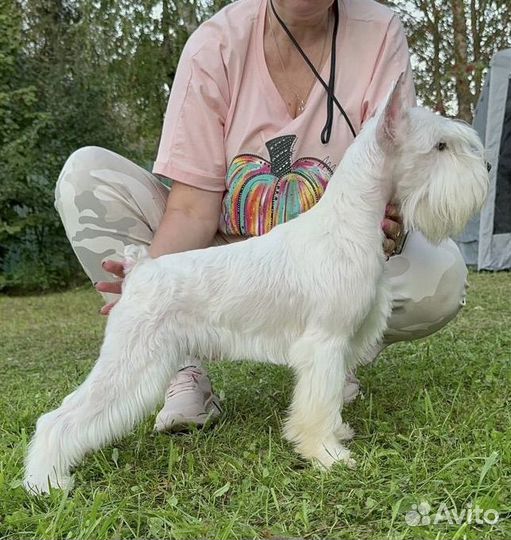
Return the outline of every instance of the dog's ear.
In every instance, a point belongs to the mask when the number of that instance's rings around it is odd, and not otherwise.
[[[381,147],[386,148],[391,148],[395,146],[397,142],[399,133],[403,126],[406,116],[405,98],[403,90],[404,86],[404,74],[402,72],[388,97],[385,105],[378,120],[377,129],[377,140]]]

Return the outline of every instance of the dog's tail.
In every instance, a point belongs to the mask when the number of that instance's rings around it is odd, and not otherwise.
[[[133,269],[135,265],[144,260],[150,259],[148,251],[146,247],[142,245],[127,245],[124,249],[124,257],[122,262],[125,275],[126,275]]]

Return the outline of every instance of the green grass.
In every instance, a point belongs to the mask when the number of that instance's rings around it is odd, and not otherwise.
[[[387,348],[378,365],[360,370],[365,396],[346,409],[345,417],[356,428],[356,438],[350,445],[359,465],[355,472],[339,466],[325,474],[303,462],[281,438],[281,425],[292,389],[292,377],[285,368],[264,365],[216,363],[209,368],[225,408],[224,420],[212,430],[170,437],[151,433],[154,416],[123,440],[89,457],[76,471],[76,488],[70,495],[55,491],[48,497],[30,497],[20,488],[24,452],[38,416],[52,408],[85,377],[96,357],[105,322],[98,314],[100,300],[90,288],[38,297],[0,297],[1,329],[0,350],[0,538],[97,538],[269,538],[273,536],[320,538],[444,538],[511,539],[511,440],[510,429],[511,273],[471,275],[470,303],[454,323],[427,340]],[[461,511],[471,505],[499,511],[501,518],[496,525],[440,523],[416,528],[406,525],[405,514],[423,500],[435,510],[443,503],[451,510]]]

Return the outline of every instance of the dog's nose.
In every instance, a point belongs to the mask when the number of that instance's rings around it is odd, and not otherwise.
[[[490,170],[491,172],[492,166],[487,160],[486,163],[486,167],[489,174]]]

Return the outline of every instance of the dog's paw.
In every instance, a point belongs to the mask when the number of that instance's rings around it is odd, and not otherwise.
[[[342,423],[336,428],[335,432],[335,436],[340,440],[343,441],[347,441],[353,439],[355,435],[355,432],[353,428],[347,423]]]
[[[314,463],[323,469],[330,469],[335,463],[343,463],[350,469],[356,469],[356,461],[351,456],[351,452],[345,447],[337,441],[330,442],[324,443],[318,447],[312,458]]]
[[[321,442],[309,439],[303,439],[298,442],[295,441],[295,449],[300,455],[309,460],[322,469],[328,469],[337,463],[344,463],[348,468],[352,469],[356,468],[356,462],[351,456],[351,452],[342,444],[336,434],[329,437]],[[352,435],[352,430],[346,425],[346,435]]]
[[[54,474],[48,475],[47,476],[39,475],[27,474],[24,479],[23,484],[24,489],[30,494],[35,495],[41,495],[48,494],[51,489],[59,489],[67,492],[73,488],[74,480],[72,476],[63,476],[65,475],[58,476]]]

